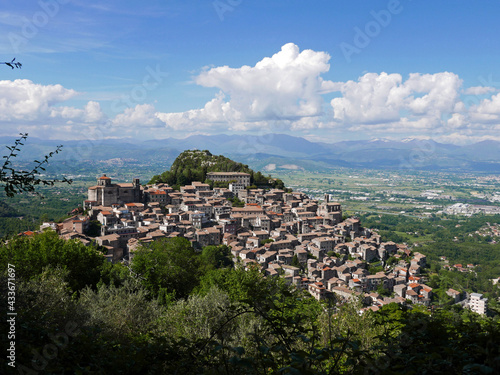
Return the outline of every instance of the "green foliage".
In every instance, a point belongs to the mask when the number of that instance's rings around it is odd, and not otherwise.
[[[80,194],[75,191],[76,187],[71,187],[67,185],[60,185],[52,187],[40,187],[38,190],[40,194],[18,194],[11,198],[7,198],[4,192],[0,192],[0,237],[5,237],[29,230],[36,230],[43,222],[54,221],[58,221],[63,217],[67,217],[68,212],[79,205],[84,198],[84,194]]]
[[[199,260],[195,251],[188,240],[180,237],[172,238],[155,241],[147,245],[143,245],[135,254],[131,263],[131,269],[155,299],[162,293],[174,294],[176,298],[186,298],[194,287],[197,285],[200,272],[200,265]]]
[[[154,175],[149,184],[160,183],[166,183],[172,186],[182,186],[191,184],[194,181],[199,181],[207,183],[212,187],[219,187],[228,188],[229,182],[216,182],[206,179],[207,172],[242,172],[250,174],[250,179],[255,188],[259,187],[283,189],[285,188],[283,181],[279,179],[274,179],[269,176],[265,176],[260,172],[255,172],[250,169],[248,165],[236,162],[221,155],[213,155],[207,150],[202,151],[196,150],[186,150],[179,155],[173,163],[169,171],[166,171],[159,175]]]
[[[123,285],[125,282],[134,278],[130,271],[126,266],[121,263],[104,262],[102,265],[101,270],[100,280],[97,287],[101,287],[103,285],[112,285],[116,287]]]
[[[335,373],[340,367],[342,357],[348,352],[359,354],[357,344],[345,338],[331,336],[326,346],[319,342],[318,316],[324,311],[318,301],[286,286],[281,278],[264,278],[256,268],[246,271],[240,269],[232,270],[215,270],[202,279],[202,295],[209,296],[214,290],[225,291],[234,303],[223,311],[234,311],[231,317],[217,330],[211,335],[211,339],[205,347],[207,356],[217,360],[210,365],[226,370],[220,372],[226,374],[237,373],[254,374],[277,373],[297,373],[306,374]],[[234,328],[234,321],[239,322]],[[230,323],[231,329],[225,328]],[[223,329],[227,334],[221,335]]]
[[[125,265],[106,263],[102,255],[78,242],[60,240],[55,233],[49,231],[32,237],[16,237],[0,247],[0,261],[5,271],[7,263],[16,265],[16,288],[17,333],[23,345],[17,345],[16,360],[18,366],[41,366],[41,362],[31,362],[35,353],[41,353],[57,337],[66,337],[65,345],[58,348],[57,355],[44,363],[43,373],[200,374],[353,374],[462,373],[500,373],[500,327],[498,318],[488,318],[454,307],[428,311],[425,307],[416,305],[411,309],[390,303],[379,311],[361,313],[361,302],[341,304],[335,299],[320,303],[305,293],[286,285],[282,278],[266,278],[258,268],[231,268],[229,247],[225,246],[207,246],[197,254],[186,239],[176,238],[155,242],[138,250],[128,269]],[[446,306],[445,287],[483,288],[481,272],[461,273],[435,269],[428,282],[441,304]],[[7,303],[7,274],[0,275],[0,301]],[[77,335],[63,336],[68,325],[75,327]],[[9,331],[4,320],[0,325],[4,333]],[[169,299],[167,306],[158,303]]]
[[[185,338],[189,340],[194,340],[209,339],[218,330],[219,337],[228,337],[230,332],[235,328],[234,324],[223,324],[232,317],[231,302],[228,295],[214,286],[203,296],[195,294],[190,295],[186,300],[180,300],[168,306],[168,309],[162,318],[162,326],[164,330],[163,334],[176,339]],[[221,330],[218,329],[224,326]]]
[[[206,247],[200,255],[193,252],[188,241],[179,239],[141,250],[150,254],[138,264],[158,269],[151,274],[140,273],[132,264],[132,275],[125,266],[106,263],[100,266],[101,281],[96,289],[84,288],[79,295],[73,295],[68,282],[71,278],[69,269],[50,267],[54,261],[33,276],[25,272],[16,272],[17,288],[18,334],[23,344],[17,347],[17,366],[42,366],[42,362],[31,362],[35,353],[41,353],[54,337],[67,341],[59,348],[57,356],[43,363],[43,373],[101,373],[202,374],[342,374],[377,373],[406,374],[412,368],[418,373],[499,373],[500,326],[496,320],[465,311],[437,309],[430,314],[424,307],[415,306],[412,310],[391,303],[377,312],[368,311],[360,315],[361,303],[353,302],[339,306],[334,300],[321,303],[304,293],[287,286],[282,278],[265,278],[258,268],[215,268],[228,249],[224,247]],[[186,298],[171,301],[167,307],[160,306],[144,284],[158,276],[159,289],[179,293],[171,284],[162,284],[169,275],[157,271],[180,272],[175,268],[179,262],[199,262],[207,272],[199,278],[199,284],[194,291],[185,292]],[[6,275],[2,274],[0,282],[0,299],[6,303],[7,293]],[[63,336],[69,324],[76,334]],[[6,321],[0,327],[7,333]]]
[[[245,206],[245,202],[241,201],[237,196],[235,196],[231,198],[226,199],[231,202],[233,208],[234,207],[243,207]]]
[[[99,286],[97,292],[87,287],[81,293],[78,303],[78,307],[87,312],[85,324],[91,326],[95,326],[100,327],[107,335],[119,338],[126,339],[132,336],[141,335],[146,335],[157,327],[158,320],[161,315],[163,310],[158,304],[156,300],[149,300],[148,296],[149,292],[137,281],[132,279],[127,279],[122,286],[117,287],[112,284]]]
[[[407,373],[409,368],[418,369],[418,373],[497,373],[500,369],[500,364],[498,360],[500,353],[500,324],[489,318],[481,318],[476,314],[465,312],[461,314],[453,311],[438,310],[431,315],[424,310],[419,309],[407,310],[392,304],[384,307],[375,315],[378,323],[386,326],[386,332],[380,337],[381,341],[377,347],[377,360],[372,363],[374,372]]]
[[[398,263],[398,259],[396,257],[393,256],[389,257],[386,261],[386,265],[391,266],[392,266]]]
[[[396,240],[403,235],[408,243],[419,242],[423,239],[418,251],[426,255],[431,272],[438,273],[438,277],[434,279],[434,286],[444,292],[450,288],[464,291],[485,293],[487,297],[496,300],[500,295],[500,288],[495,288],[489,280],[500,275],[500,244],[487,243],[483,237],[468,236],[483,227],[488,222],[493,223],[498,221],[498,216],[451,217],[444,219],[437,217],[426,219],[422,219],[400,215],[369,215],[360,218],[366,227],[384,229],[379,231],[384,241],[391,239]],[[465,265],[472,264],[479,266],[472,272],[449,271],[442,269],[441,256],[445,256],[449,261],[451,265],[458,263]],[[440,305],[446,304],[447,298],[437,289],[434,301]]]
[[[291,265],[295,267],[302,268],[302,266],[298,260],[298,256],[295,254],[292,259]]]
[[[379,284],[377,287],[376,292],[381,295],[384,296],[390,296],[391,294],[390,290],[389,290],[382,285],[384,284]]]
[[[53,231],[50,230],[30,237],[22,236],[17,236],[0,245],[0,264],[2,269],[6,269],[8,264],[14,264],[16,268],[16,276],[26,280],[28,280],[41,274],[46,266],[56,267],[60,267],[68,271],[66,279],[70,288],[74,291],[78,291],[87,286],[95,287],[100,279],[100,271],[105,259],[102,254],[92,246],[87,247],[77,240],[73,240],[67,241],[61,238]]]
[[[207,270],[220,268],[231,267],[234,265],[232,259],[232,255],[229,247],[225,245],[221,245],[217,246],[204,246],[201,255],[201,261],[204,266]]]
[[[61,324],[67,316],[75,315],[78,310],[72,298],[72,291],[67,280],[70,279],[70,271],[59,267],[55,268],[48,266],[43,268],[41,272],[28,280],[22,277],[18,279],[17,271],[16,277],[19,281],[17,287],[17,293],[20,297],[16,299],[16,311],[20,312],[20,319],[32,320],[37,322],[41,328],[49,330],[50,329],[62,328]]]
[[[375,265],[369,265],[368,270],[368,272],[372,275],[373,275],[384,270],[383,266],[379,265],[373,266]]]
[[[350,358],[355,353],[342,353],[341,361],[346,364],[344,371],[334,372],[337,373],[352,373],[354,369],[352,366],[354,361],[359,368],[360,372],[367,371],[370,369],[362,366],[375,354],[374,348],[381,343],[379,336],[387,329],[382,325],[377,325],[375,314],[369,311],[362,314],[358,313],[363,306],[360,301],[353,301],[342,305],[338,309],[329,303],[327,308],[324,309],[318,319],[320,330],[321,340],[321,344],[325,346],[341,338],[348,339],[348,342],[355,343],[363,355],[358,358]]]
[[[245,301],[250,299],[255,295],[264,292],[266,280],[256,267],[247,271],[241,268],[232,269],[226,268],[212,270],[203,275],[200,280],[199,286],[196,288],[195,293],[202,295],[206,295],[212,287],[216,287],[221,290],[227,293],[232,301]]]
[[[39,185],[53,185],[57,182],[71,183],[72,181],[67,179],[64,177],[62,181],[56,180],[47,180],[39,177],[43,172],[48,164],[50,158],[61,151],[62,146],[57,146],[56,150],[46,155],[42,161],[34,160],[35,166],[29,171],[13,169],[12,161],[18,154],[24,144],[23,142],[27,139],[28,135],[27,133],[21,133],[20,138],[16,139],[13,146],[6,146],[10,153],[2,157],[6,160],[0,168],[0,184],[4,184],[4,189],[7,197],[11,197],[23,192],[29,192],[36,193],[35,188]]]
[[[250,173],[251,169],[246,165],[235,162],[221,155],[217,156],[212,154],[206,150],[202,151],[194,150],[186,150],[179,155],[171,166],[170,171],[165,172],[160,175],[156,175],[151,179],[150,183],[157,183],[162,182],[171,185],[188,185],[195,181],[205,182],[207,172],[241,172]]]
[[[47,268],[40,274],[28,281],[16,276],[16,323],[16,373],[31,373],[60,374],[64,373],[91,374],[119,373],[123,374],[144,373],[161,373],[162,362],[167,360],[169,347],[165,345],[163,340],[152,340],[152,332],[143,328],[148,327],[154,329],[159,310],[150,311],[154,302],[149,302],[140,296],[136,288],[105,288],[96,293],[89,289],[85,289],[80,300],[75,299],[67,282],[68,270]],[[0,275],[0,298],[7,300],[7,284],[6,277]],[[0,326],[3,332],[8,332],[8,327],[5,321],[1,321]],[[3,370],[8,369],[3,360]]]
[[[90,221],[86,234],[87,235],[90,237],[97,237],[101,235],[101,224],[100,222],[96,220],[91,220],[93,221]]]
[[[333,257],[342,258],[342,255],[338,253],[333,251],[330,251],[326,254],[330,257]]]

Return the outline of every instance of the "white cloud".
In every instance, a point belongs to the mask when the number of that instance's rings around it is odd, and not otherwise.
[[[334,119],[344,123],[361,123],[363,124],[398,121],[400,117],[399,113],[403,105],[404,98],[408,96],[409,92],[402,84],[402,78],[400,74],[374,73],[368,73],[359,78],[358,82],[350,81],[343,83],[340,89],[342,97],[333,99],[331,103],[334,113]]]
[[[67,89],[60,85],[46,85],[36,84],[29,80],[16,80],[14,81],[0,81],[0,120],[6,122],[37,122],[50,120],[55,124],[66,121],[91,123],[101,121],[105,117],[100,108],[100,104],[94,101],[89,101],[83,109],[58,105],[79,95],[76,91],[71,89]]]
[[[480,104],[471,108],[471,112],[475,113],[486,114],[496,115],[500,115],[500,94],[498,94],[493,96],[492,95],[491,99],[483,99],[480,103]]]
[[[319,117],[323,112],[324,101],[321,95],[335,89],[335,83],[321,79],[321,74],[328,72],[330,56],[326,53],[309,50],[300,51],[296,44],[290,43],[283,46],[279,52],[258,62],[255,66],[243,66],[239,68],[232,68],[225,66],[205,70],[195,78],[195,82],[200,86],[220,88],[219,94],[202,108],[179,113],[165,113],[157,115],[169,127],[176,129],[188,125],[195,128],[219,127],[223,126],[233,130],[248,130],[266,126],[265,121],[287,121],[299,124],[303,123],[303,117]]]
[[[349,81],[342,84],[340,90],[342,97],[334,98],[331,102],[334,120],[353,131],[368,131],[401,133],[407,131],[428,131],[442,124],[442,116],[453,112],[459,102],[459,90],[463,81],[455,74],[447,72],[432,74],[426,74],[412,73],[405,82],[400,74],[389,74],[383,73],[368,73],[359,78],[358,81]]]
[[[487,133],[483,133],[479,134],[474,131],[467,131],[465,132],[455,132],[448,134],[442,135],[434,139],[437,141],[443,143],[448,143],[460,145],[475,143],[487,140],[493,140],[500,141],[500,135],[498,135]]]
[[[447,124],[450,128],[457,129],[464,128],[466,125],[468,121],[467,122],[467,117],[463,114],[459,113],[455,113],[450,117],[452,118],[448,119]]]
[[[70,106],[64,106],[65,102],[76,97],[79,93],[74,90],[65,88],[61,85],[48,85],[36,84],[28,79],[11,81],[0,81],[0,129],[4,135],[14,135],[20,132],[28,132],[32,135],[44,138],[64,138],[68,139],[81,137],[82,132],[87,135],[91,129],[87,127],[103,123],[106,118],[98,102],[90,101],[82,108],[77,108]]]
[[[478,103],[470,106],[467,111],[463,111],[464,118],[466,118],[468,127],[475,129],[488,128],[493,131],[495,126],[500,126],[500,93],[489,98],[483,99]]]
[[[474,87],[470,87],[463,91],[467,95],[483,95],[491,93],[496,91],[497,90],[493,87],[480,86],[476,86]]]
[[[139,104],[125,110],[108,121],[98,101],[89,101],[80,108],[68,105],[67,101],[75,98],[80,92],[57,85],[41,85],[28,80],[0,81],[0,128],[4,134],[30,131],[39,136],[52,135],[68,139],[99,134],[95,137],[125,136],[148,138],[166,136],[182,136],[188,133],[245,132],[294,132],[311,136],[334,134],[355,138],[378,137],[447,137],[460,141],[497,134],[500,129],[500,94],[476,97],[493,93],[494,88],[479,86],[462,90],[462,81],[458,75],[448,72],[430,74],[412,73],[406,79],[397,73],[367,73],[357,79],[344,82],[333,82],[322,78],[330,69],[330,56],[326,52],[299,49],[294,43],[283,45],[279,52],[258,62],[253,66],[246,65],[236,68],[224,66],[205,69],[193,79],[198,86],[218,88],[219,92],[201,108],[181,112],[163,113],[150,104]],[[338,96],[327,103],[323,94],[337,92]],[[475,100],[468,103],[467,98]]]
[[[412,73],[404,85],[413,93],[423,94],[423,96],[409,98],[408,107],[415,115],[427,115],[439,117],[444,113],[453,111],[454,106],[459,97],[459,90],[462,84],[462,80],[456,74],[447,72],[432,74],[426,74]]]
[[[217,87],[230,98],[230,106],[237,112],[242,114],[244,120],[258,120],[271,117],[280,118],[291,118],[307,116],[317,116],[321,114],[323,101],[320,93],[327,91],[331,88],[331,82],[324,82],[320,75],[328,71],[330,55],[323,52],[317,52],[310,50],[299,51],[299,47],[292,43],[283,46],[279,52],[258,62],[254,67],[244,66],[240,68],[218,67],[201,73],[195,80],[197,84],[207,87]]]
[[[50,113],[50,117],[55,118],[59,118],[73,122],[96,123],[101,121],[105,119],[105,115],[101,110],[100,103],[93,101],[89,101],[83,109],[76,108],[72,107],[60,106],[51,108]]]
[[[127,128],[134,127],[138,127],[141,132],[144,131],[144,128],[152,128],[163,127],[164,123],[158,118],[157,113],[154,106],[149,104],[143,104],[141,105],[137,105],[133,108],[127,108],[122,114],[118,114],[111,122],[113,126],[118,127],[123,127]]]
[[[24,120],[31,121],[49,117],[55,104],[68,100],[77,95],[75,90],[67,89],[60,85],[45,85],[36,84],[29,80],[23,79],[12,81],[0,81],[0,120],[5,121]]]

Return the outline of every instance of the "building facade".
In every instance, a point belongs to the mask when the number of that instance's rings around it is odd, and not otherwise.
[[[206,178],[215,182],[229,182],[236,181],[237,184],[241,184],[245,187],[250,186],[250,174],[241,172],[210,172],[206,174]]]
[[[486,314],[487,306],[487,298],[483,298],[482,294],[476,293],[472,293],[470,296],[469,307],[472,311],[482,315]]]
[[[97,185],[88,188],[88,200],[84,202],[84,206],[95,205],[110,206],[113,204],[122,204],[136,202],[143,202],[143,191],[138,178],[134,178],[132,183],[113,184],[111,178],[104,174],[97,179]]]

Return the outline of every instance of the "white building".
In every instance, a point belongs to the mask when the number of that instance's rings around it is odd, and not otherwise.
[[[211,172],[206,174],[206,178],[215,182],[231,182],[235,181],[237,184],[241,184],[245,187],[250,185],[250,174],[246,173],[238,172]]]
[[[470,296],[469,307],[471,310],[479,314],[483,315],[486,313],[487,307],[487,298],[482,298],[482,294],[476,293],[472,293]]]

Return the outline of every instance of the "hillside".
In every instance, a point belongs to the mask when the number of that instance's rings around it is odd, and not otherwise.
[[[270,176],[265,176],[260,172],[254,172],[248,165],[236,162],[222,155],[213,155],[207,150],[186,150],[179,155],[173,163],[169,171],[166,171],[159,175],[155,175],[149,183],[166,183],[172,186],[179,186],[188,185],[195,181],[199,181],[209,183],[213,186],[214,183],[206,179],[207,172],[242,172],[250,174],[251,184],[260,187],[270,187],[284,189],[284,183],[278,179],[274,179]],[[224,183],[218,182],[215,186],[226,187]]]
[[[327,171],[337,167],[381,169],[404,169],[456,172],[477,172],[498,173],[500,169],[500,142],[491,140],[463,146],[439,143],[431,140],[405,139],[401,141],[382,139],[347,141],[336,141],[325,136],[324,142],[312,142],[300,137],[272,133],[259,136],[247,135],[196,135],[181,139],[169,138],[158,140],[138,141],[130,139],[107,139],[91,142],[79,141],[43,140],[31,137],[26,141],[27,146],[19,156],[18,162],[31,161],[51,151],[58,144],[64,144],[63,154],[52,161],[62,171],[74,171],[76,166],[83,171],[94,161],[104,161],[117,158],[126,159],[133,158],[135,163],[162,164],[162,168],[166,168],[182,150],[209,148],[212,152],[234,158],[259,170],[269,164],[275,164],[278,169],[283,165],[295,165],[302,169]],[[13,144],[14,137],[0,137],[0,146]]]

